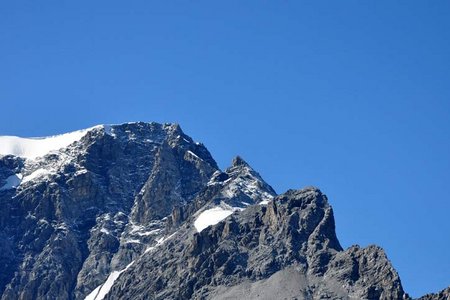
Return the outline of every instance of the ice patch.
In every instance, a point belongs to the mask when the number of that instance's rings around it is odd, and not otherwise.
[[[0,191],[4,190],[13,189],[18,187],[22,181],[23,176],[20,174],[15,174],[10,176],[6,179],[6,183],[0,188]]]
[[[204,229],[211,225],[214,225],[218,223],[233,213],[234,209],[225,209],[221,207],[214,207],[216,208],[209,209],[202,212],[197,218],[194,223],[194,225],[198,232],[200,232]]]
[[[126,268],[120,271],[114,271],[110,274],[105,282],[92,291],[89,295],[85,297],[85,300],[102,300],[108,293],[111,289],[114,283],[122,273],[126,271],[127,269],[133,265],[134,261],[132,262],[126,266]]]

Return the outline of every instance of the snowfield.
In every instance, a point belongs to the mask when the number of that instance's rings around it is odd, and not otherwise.
[[[194,225],[197,231],[200,232],[204,229],[211,225],[214,225],[218,223],[230,215],[235,211],[231,209],[225,209],[221,207],[214,207],[214,208],[203,211],[197,218],[194,223]]]
[[[95,289],[87,296],[86,295],[85,300],[102,300],[108,294],[112,287],[114,283],[119,277],[120,275],[133,265],[134,261],[132,261],[125,269],[118,271],[114,271],[110,274],[105,282],[101,285],[100,285]]]
[[[99,125],[90,128],[59,135],[46,137],[25,138],[14,136],[0,136],[0,155],[12,155],[29,159],[34,159],[38,157],[41,157],[49,153],[66,147],[79,140],[86,135],[86,133],[93,129],[100,128],[104,129],[107,134],[110,134],[111,130],[110,126],[104,125]]]

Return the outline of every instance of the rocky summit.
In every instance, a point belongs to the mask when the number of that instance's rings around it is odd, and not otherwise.
[[[103,125],[63,135],[41,138],[0,137],[0,289],[1,299],[240,299],[411,299],[403,289],[399,277],[382,248],[375,246],[342,248],[336,236],[333,211],[326,196],[317,188],[309,187],[278,194],[241,157],[236,157],[228,169],[221,171],[205,146],[192,140],[177,124],[127,123],[120,125]],[[449,288],[438,293],[426,295],[419,299],[449,299]]]

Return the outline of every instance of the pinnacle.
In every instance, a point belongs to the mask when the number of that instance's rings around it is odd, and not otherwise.
[[[249,165],[242,157],[238,156],[237,156],[233,159],[232,163],[232,167],[242,166],[246,166],[249,167]]]

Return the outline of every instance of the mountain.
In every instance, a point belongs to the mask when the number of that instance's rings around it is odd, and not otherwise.
[[[309,187],[299,190],[291,190],[279,195],[241,157],[236,157],[228,169],[221,171],[205,146],[195,142],[175,124],[141,123],[102,125],[62,135],[44,138],[0,137],[0,263],[3,267],[0,276],[0,299],[265,299],[410,299],[403,289],[398,275],[382,249],[376,246],[342,248],[336,236],[333,211],[326,196],[317,188]],[[448,299],[449,289],[436,294],[426,295],[420,299]]]

